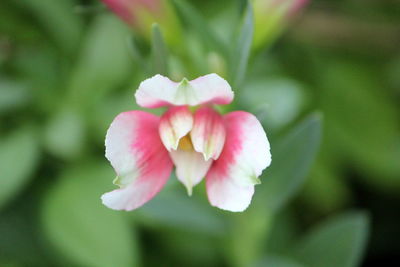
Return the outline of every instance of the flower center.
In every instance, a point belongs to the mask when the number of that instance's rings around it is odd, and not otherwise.
[[[178,149],[185,151],[194,151],[192,142],[189,134],[187,134],[187,135],[181,138],[179,142]]]

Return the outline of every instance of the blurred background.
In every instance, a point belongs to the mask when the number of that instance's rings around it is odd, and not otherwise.
[[[65,0],[2,0],[0,4],[0,266],[233,266],[324,267],[377,266],[388,260],[398,261],[400,229],[400,3],[395,0],[296,0],[208,1],[116,0],[93,1]],[[134,93],[140,82],[156,73],[167,75],[177,81],[185,77],[192,79],[211,72],[217,73],[229,81],[236,95],[234,103],[219,110],[223,112],[240,109],[256,114],[267,132],[272,148],[272,165],[264,171],[249,209],[242,213],[230,213],[211,207],[207,201],[204,182],[194,188],[194,195],[189,198],[173,174],[165,189],[150,202],[134,212],[117,212],[101,206],[100,195],[115,188],[112,182],[115,175],[104,155],[104,139],[106,131],[113,118],[122,111],[139,109],[134,100]]]

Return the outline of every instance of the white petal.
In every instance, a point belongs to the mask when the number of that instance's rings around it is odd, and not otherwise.
[[[238,212],[244,211],[249,205],[251,201],[252,197],[254,193],[254,185],[246,186],[241,186],[236,184],[233,180],[225,179],[218,179],[214,177],[212,182],[209,181],[208,174],[207,176],[206,182],[207,186],[207,193],[209,201],[211,205],[227,211]]]
[[[190,103],[190,105],[195,105],[207,103],[210,103],[222,105],[231,103],[234,97],[234,94],[228,82],[216,74],[212,73],[198,78],[194,80],[190,81],[190,84],[193,89],[193,94],[196,96],[192,98],[197,100],[192,102],[194,103]]]
[[[189,110],[187,106],[180,106],[176,107],[171,107],[161,118],[159,129],[160,136],[163,143],[167,150],[171,152],[171,149],[176,150],[178,146],[180,139],[186,135],[190,132],[193,126],[193,116]]]
[[[143,107],[154,108],[168,105],[173,103],[177,89],[178,83],[172,81],[165,77],[161,75],[157,74],[151,78],[147,79],[141,83],[138,89],[135,94],[137,104]]]
[[[176,174],[178,179],[184,184],[187,189],[189,195],[193,194],[192,193],[192,188],[200,182],[205,176],[211,165],[212,160],[205,161],[202,154],[194,151],[189,151],[178,149],[179,150],[169,152],[176,168]]]
[[[206,103],[223,104],[229,104],[233,99],[233,92],[227,82],[222,78],[216,74],[210,74],[203,76],[191,81],[184,79],[179,83],[174,82],[163,76],[158,74],[153,77],[146,80],[141,83],[135,95],[138,105],[149,108],[154,108],[163,106],[174,105],[179,106],[186,105],[194,106]]]

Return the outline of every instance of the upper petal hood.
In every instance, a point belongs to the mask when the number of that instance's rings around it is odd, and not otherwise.
[[[210,107],[203,107],[196,111],[194,118],[194,123],[192,131],[190,132],[191,138],[195,151],[203,153],[205,160],[211,159],[218,159],[222,151],[225,141],[226,132],[225,127],[222,116]]]
[[[149,108],[155,108],[170,105],[177,105],[175,106],[186,105],[193,106],[206,103],[223,104],[229,104],[233,99],[233,92],[229,84],[222,78],[216,74],[210,74],[203,76],[191,81],[184,79],[179,83],[174,82],[163,76],[158,74],[141,83],[135,95],[138,105]]]
[[[122,113],[115,118],[108,130],[105,143],[106,147],[106,157],[110,161],[118,176],[115,181],[121,188],[107,193],[102,196],[103,203],[110,208],[118,210],[133,210],[153,198],[155,194],[159,192],[166,182],[170,175],[173,165],[167,151],[161,142],[158,131],[158,127],[160,119],[155,115],[140,111],[131,111]]]
[[[193,124],[193,116],[189,110],[187,106],[180,106],[176,107],[172,107],[166,112],[162,115],[159,127],[159,131],[161,139],[164,145],[168,151],[175,150],[177,149],[180,139],[186,135],[192,130]]]
[[[271,161],[270,146],[266,135],[260,123],[255,116],[249,113],[241,111],[237,111],[228,114],[224,117],[227,135],[223,150],[219,158],[215,161],[206,177],[207,194],[211,205],[230,211],[242,211],[246,209],[250,203],[254,190],[254,184],[259,183],[258,178],[261,174],[263,169],[269,166]]]

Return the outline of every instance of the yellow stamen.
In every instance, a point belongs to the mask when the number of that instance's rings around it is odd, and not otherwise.
[[[178,149],[186,151],[192,151],[194,150],[193,147],[191,139],[189,135],[185,135],[187,136],[182,137],[179,142]]]

